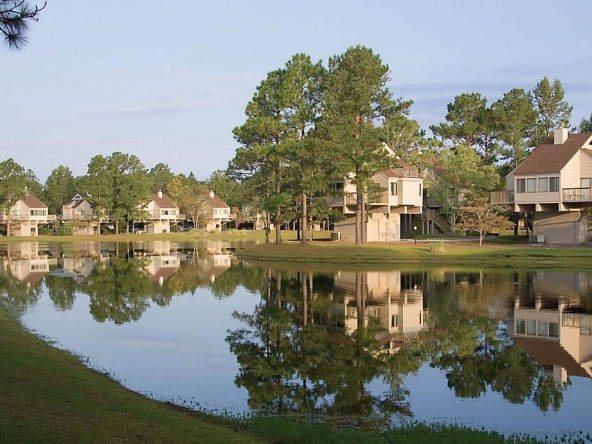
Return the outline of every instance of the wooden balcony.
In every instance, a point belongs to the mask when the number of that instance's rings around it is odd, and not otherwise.
[[[562,191],[562,199],[564,203],[575,202],[592,202],[592,188],[563,188]]]
[[[514,197],[514,190],[505,190],[503,191],[499,191],[491,192],[490,197],[492,204],[512,204],[515,202]]]

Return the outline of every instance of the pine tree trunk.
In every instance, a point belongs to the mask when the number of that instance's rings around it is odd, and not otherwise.
[[[307,196],[305,192],[303,192],[302,195],[302,222],[301,227],[300,225],[302,235],[301,238],[301,244],[304,245],[306,244],[307,230]]]

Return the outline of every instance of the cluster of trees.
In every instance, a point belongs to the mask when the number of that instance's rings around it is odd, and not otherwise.
[[[331,180],[337,177],[347,177],[357,188],[356,243],[364,243],[363,223],[368,193],[372,186],[371,177],[378,172],[398,163],[382,146],[383,141],[415,141],[419,135],[419,127],[407,117],[412,102],[394,98],[386,85],[389,81],[389,69],[371,49],[362,46],[350,47],[344,54],[331,57],[326,68],[321,62],[313,63],[308,55],[298,54],[292,57],[283,68],[270,72],[261,83],[246,108],[247,119],[243,125],[234,129],[234,135],[240,145],[229,165],[228,172],[252,190],[252,195],[257,197],[259,206],[268,212],[267,224],[273,223],[277,226],[284,222],[287,214],[298,217],[304,234],[310,219],[309,208],[323,204],[322,198],[330,192]],[[281,241],[280,232],[276,229],[276,243]],[[306,236],[302,235],[302,243],[306,243]]]
[[[43,185],[39,181],[32,170],[27,170],[10,158],[0,163],[0,210],[7,214],[16,200],[24,198],[27,192],[31,192],[41,199],[47,206],[50,214],[61,214],[63,204],[67,203],[77,193],[86,193],[99,222],[105,222],[107,219],[115,225],[116,233],[122,224],[129,231],[131,221],[141,219],[146,215],[138,205],[149,202],[151,194],[160,191],[167,194],[183,211],[193,216],[195,221],[199,221],[203,216],[205,200],[210,190],[220,193],[221,198],[231,205],[238,205],[240,200],[237,183],[220,171],[215,171],[207,181],[199,181],[192,175],[174,174],[166,164],[160,163],[148,170],[137,156],[119,152],[115,152],[107,156],[97,155],[90,160],[86,175],[75,177],[69,167],[61,165],[53,170]]]
[[[268,223],[282,224],[288,215],[300,219],[304,228],[310,220],[308,210],[331,192],[332,179],[339,178],[349,180],[357,188],[356,243],[364,243],[363,223],[365,207],[372,199],[372,176],[383,169],[399,166],[399,160],[422,171],[436,172],[426,178],[426,185],[431,197],[445,208],[451,226],[455,226],[464,214],[465,226],[473,212],[491,192],[503,188],[501,178],[517,165],[560,124],[569,125],[572,108],[565,100],[563,87],[558,79],[551,81],[545,77],[531,90],[513,89],[488,106],[486,98],[476,92],[459,94],[448,106],[445,122],[430,127],[433,136],[429,137],[408,114],[413,101],[394,98],[388,88],[388,66],[369,48],[358,46],[350,48],[343,54],[330,58],[326,67],[321,62],[313,63],[308,55],[296,54],[281,68],[269,73],[259,86],[246,108],[246,122],[233,130],[239,146],[227,172],[249,187],[269,216]],[[575,131],[588,131],[592,126],[591,119],[583,119]],[[487,212],[502,221],[506,218],[487,207]],[[395,157],[382,147],[385,143],[396,153]],[[280,242],[280,232],[276,231],[276,242]]]

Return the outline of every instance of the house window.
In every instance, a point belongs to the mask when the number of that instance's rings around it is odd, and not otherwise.
[[[46,210],[35,209],[31,209],[30,211],[30,215],[33,216],[45,216],[46,214]]]
[[[335,189],[339,191],[344,189],[344,183],[342,182],[337,182],[333,185],[335,185]]]
[[[557,177],[550,177],[549,180],[549,191],[552,192],[558,192],[559,190],[559,178]]]
[[[557,323],[550,322],[549,325],[549,337],[553,337],[558,338],[559,336],[559,324]]]
[[[391,182],[390,185],[390,192],[391,196],[396,196],[397,194],[397,183],[395,182]]]
[[[538,336],[544,336],[544,337],[548,336],[548,323],[546,322],[539,322],[538,325]]]
[[[525,320],[523,319],[516,321],[516,333],[519,334],[525,334],[526,330],[525,329],[526,327]]]
[[[537,324],[535,320],[528,320],[527,323],[527,334],[530,335],[536,335],[536,324]]]
[[[591,178],[581,178],[581,188],[590,188],[592,180]]]
[[[528,178],[527,181],[527,192],[530,193],[535,193],[537,190],[537,179],[535,178]]]
[[[517,188],[516,186],[517,193],[525,193],[526,189],[526,185],[525,187],[526,182],[525,179],[517,179]]]
[[[538,186],[539,192],[548,192],[548,178],[540,178],[539,181]]]
[[[392,315],[391,320],[391,327],[397,327],[398,325],[398,315],[394,314],[396,315]]]

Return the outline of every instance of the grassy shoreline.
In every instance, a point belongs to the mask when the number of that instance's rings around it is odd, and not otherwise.
[[[409,266],[433,266],[437,265],[476,266],[491,268],[559,268],[588,269],[592,268],[592,248],[577,246],[510,244],[488,243],[480,246],[475,243],[454,241],[449,242],[437,241],[404,242],[381,244],[354,245],[350,243],[332,242],[317,242],[305,245],[297,243],[261,244],[249,247],[236,253],[238,257],[249,261],[270,262],[282,262],[316,264],[340,264],[354,266],[402,265]]]

